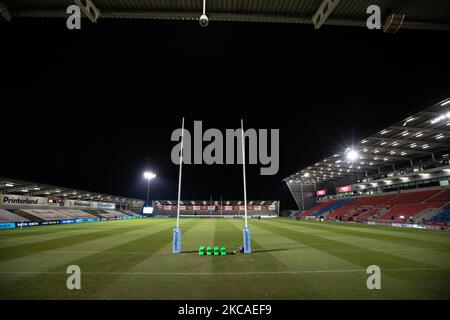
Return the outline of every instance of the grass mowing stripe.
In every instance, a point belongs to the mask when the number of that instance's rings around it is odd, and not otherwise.
[[[344,242],[329,239],[308,233],[309,228],[306,227],[292,226],[281,227],[277,225],[264,225],[265,228],[269,228],[282,235],[296,239],[310,246],[315,247],[343,259],[365,268],[373,264],[380,266],[384,279],[387,279],[391,287],[389,292],[396,291],[395,287],[409,287],[413,292],[419,296],[429,296],[436,297],[444,295],[449,296],[445,292],[446,288],[440,288],[437,280],[440,277],[435,274],[439,274],[443,277],[449,272],[439,271],[421,271],[423,274],[420,281],[407,271],[400,272],[388,270],[403,268],[415,268],[436,269],[435,267],[426,263],[415,261],[395,255],[368,249],[363,253],[342,252],[330,251],[326,249],[338,246],[344,246],[347,248],[352,248],[357,247]],[[436,288],[435,292],[429,292],[428,287]],[[292,228],[297,227],[297,230],[292,230]]]
[[[446,243],[448,243],[450,234],[448,231],[434,230],[421,229],[407,228],[398,228],[390,226],[378,225],[373,225],[356,223],[346,222],[345,223],[328,221],[324,223],[316,221],[306,220],[299,221],[287,218],[276,218],[271,220],[274,221],[283,222],[291,224],[296,224],[300,223],[313,225],[314,224],[334,224],[342,226],[342,228],[354,229],[358,229],[362,231],[368,231],[377,233],[382,234],[384,233],[407,237],[413,237],[415,238],[424,236],[427,238],[441,241],[442,240]]]
[[[40,242],[27,244],[23,244],[9,247],[13,251],[8,251],[7,253],[0,256],[0,262],[14,259],[29,255],[31,251],[47,251],[62,248],[67,246],[90,241],[115,235],[145,228],[145,225],[127,225],[129,226],[111,228],[104,230],[91,232],[84,234],[78,234]]]
[[[364,255],[350,251],[334,251],[338,248],[343,249],[362,249],[360,247],[346,243],[347,242],[333,240],[307,233],[307,228],[300,228],[297,230],[293,230],[287,227],[274,225],[261,224],[261,227],[265,228],[281,236],[287,237],[304,244],[340,258],[365,268],[373,264],[380,266],[380,268],[406,268],[410,267],[435,268],[431,265],[415,261],[397,256],[393,254],[384,253],[366,248]]]
[[[57,277],[51,282],[45,282],[40,274],[31,274],[26,278],[22,278],[18,281],[14,283],[14,287],[24,287],[28,283],[33,284],[37,291],[43,291],[50,296],[56,294],[59,296],[72,299],[91,297],[100,291],[116,278],[120,276],[120,274],[96,278],[94,282],[85,284],[83,290],[68,291],[65,285],[66,275],[61,274],[65,272],[68,265],[78,265],[82,273],[87,272],[125,272],[133,267],[137,264],[153,256],[160,248],[164,246],[172,240],[172,233],[169,224],[173,221],[167,221],[153,232],[143,237],[122,244],[111,248],[99,253],[82,258],[73,260],[48,271],[51,272],[60,272],[61,276]],[[108,255],[107,252],[128,250],[130,248],[138,249],[147,253],[142,255],[128,255],[122,256],[112,255]],[[0,297],[7,296],[14,297],[16,294],[12,286],[11,288],[7,288],[1,293]],[[140,229],[148,227],[147,223],[137,225]],[[185,224],[184,229],[189,229],[191,225]],[[44,289],[47,287],[51,288],[50,292]]]
[[[79,224],[75,225],[68,224],[66,225],[53,225],[38,227],[40,226],[26,228],[21,230],[22,229],[12,229],[0,230],[0,243],[11,240],[21,238],[35,237],[37,235],[42,235],[57,234],[62,232],[66,232],[73,231],[77,232],[81,229],[86,229],[87,227],[85,223],[83,226]]]
[[[421,239],[421,240],[399,236],[388,235],[384,234],[378,234],[370,232],[354,230],[344,229],[341,225],[321,224],[316,223],[308,224],[308,228],[309,227],[321,230],[329,231],[334,233],[359,237],[380,241],[386,241],[392,243],[408,246],[418,247],[429,250],[439,251],[447,254],[450,253],[450,243],[448,244],[434,242]],[[277,220],[276,223],[285,223],[285,222]]]

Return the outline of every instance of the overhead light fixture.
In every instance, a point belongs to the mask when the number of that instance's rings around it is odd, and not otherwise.
[[[421,147],[424,149],[430,148],[429,147],[429,145],[427,144],[425,144]]]
[[[444,138],[444,135],[443,134],[439,134],[434,137],[438,140]]]
[[[403,133],[402,131],[402,136],[406,136],[410,134],[409,133],[408,131],[404,131]]]
[[[359,155],[357,151],[352,149],[350,149],[347,153],[347,159],[353,162],[354,161],[358,159],[359,157]]]
[[[441,106],[444,106],[450,103],[450,98],[449,100],[441,104]]]
[[[389,130],[384,130],[379,133],[382,135],[383,135],[390,132]]]
[[[398,142],[394,142],[393,144],[392,142],[392,146],[396,146],[400,144]]]
[[[407,119],[404,123],[403,126],[406,126],[407,123],[415,120],[416,119],[412,117],[412,118]]]
[[[6,183],[5,186],[8,187],[13,187],[14,185],[10,183]]]
[[[416,135],[416,137],[420,137],[424,135],[423,134],[422,132],[418,132]]]

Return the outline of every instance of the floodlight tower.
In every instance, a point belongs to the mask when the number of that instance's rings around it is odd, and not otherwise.
[[[150,171],[145,171],[144,174],[144,178],[147,179],[147,190],[146,199],[146,203],[148,206],[149,198],[149,190],[150,180],[154,179],[156,176],[157,175]]]

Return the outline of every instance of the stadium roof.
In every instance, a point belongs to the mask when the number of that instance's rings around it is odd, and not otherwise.
[[[397,1],[383,0],[314,0],[292,1],[242,0],[225,1],[207,0],[206,11],[211,21],[233,21],[290,23],[309,24],[319,28],[323,25],[366,27],[366,21],[369,15],[365,12],[370,5],[376,5],[380,7],[383,20],[387,21],[390,14],[404,14],[400,28],[419,29],[450,30],[450,1],[444,0],[425,1],[421,0],[401,0]],[[151,1],[137,0],[0,0],[0,15],[3,19],[10,20],[16,17],[67,17],[66,10],[68,6],[76,3],[85,5],[92,3],[90,15],[88,11],[82,10],[92,21],[105,18],[150,19],[187,20],[197,20],[202,12],[203,0],[155,0]]]
[[[408,162],[423,156],[428,156],[432,158],[433,154],[450,149],[450,97],[422,111],[408,117],[379,131],[373,135],[353,144],[328,157],[316,162],[283,180],[287,181],[292,180],[308,183],[324,183],[357,173],[363,173],[392,165]]]
[[[136,204],[143,203],[143,200],[116,196],[69,188],[61,187],[38,183],[0,177],[0,194],[11,194],[40,197],[55,197],[59,199],[70,199],[88,201],[106,202],[120,204]]]

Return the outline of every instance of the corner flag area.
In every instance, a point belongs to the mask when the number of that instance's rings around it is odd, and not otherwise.
[[[142,219],[28,228],[2,231],[0,242],[0,299],[268,299],[450,299],[450,234],[447,232],[332,222],[315,222],[280,219],[249,219],[249,225],[253,232],[251,255],[239,253],[236,248],[242,245],[242,219],[183,219],[183,252],[177,255],[171,254],[173,218],[161,219]],[[67,268],[70,264],[81,268],[82,290],[66,290]],[[382,290],[368,290],[366,283],[368,277],[367,268],[375,264],[382,269]],[[199,256],[199,246],[225,246],[228,251],[226,256]]]

